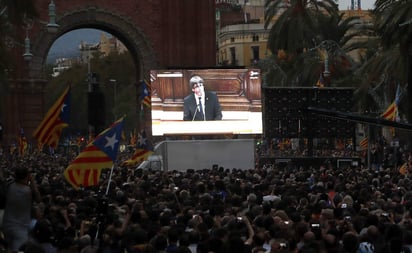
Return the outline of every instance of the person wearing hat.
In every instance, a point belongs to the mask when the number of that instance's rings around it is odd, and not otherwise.
[[[184,105],[183,120],[188,121],[195,121],[218,120],[222,120],[222,113],[220,104],[217,96],[215,92],[207,91],[204,90],[204,81],[202,77],[196,75],[191,77],[189,81],[192,93],[184,98]]]

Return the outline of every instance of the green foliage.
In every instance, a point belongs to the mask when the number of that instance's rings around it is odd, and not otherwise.
[[[403,0],[402,1],[386,0],[378,0],[373,11],[375,17],[375,21],[376,29],[381,38],[382,46],[387,49],[392,47],[398,43],[402,50],[407,50],[412,41],[412,31],[411,27],[412,11],[412,2]]]
[[[374,26],[378,36],[376,41],[371,41],[371,49],[365,55],[364,63],[359,69],[356,74],[364,77],[359,89],[358,94],[363,94],[363,97],[359,97],[359,104],[361,109],[367,111],[384,111],[390,103],[394,101],[396,90],[399,84],[406,94],[412,94],[412,86],[407,84],[411,82],[408,76],[411,69],[411,65],[410,61],[411,57],[410,49],[412,44],[412,27],[411,23],[412,19],[412,1],[386,0],[377,0],[373,11],[374,19]],[[408,122],[412,122],[412,104],[406,102],[411,99],[405,96],[400,102],[399,111],[401,116],[406,115]],[[385,103],[380,102],[385,100]]]
[[[268,48],[274,53],[269,58],[264,60],[261,65],[264,73],[264,83],[269,86],[298,86],[302,87],[315,85],[327,66],[330,73],[331,73],[328,86],[354,86],[354,78],[353,73],[359,65],[352,58],[348,52],[368,47],[366,43],[353,42],[354,37],[365,34],[371,29],[363,25],[359,17],[345,17],[338,12],[337,6],[334,1],[290,0],[287,5],[283,0],[267,0],[265,7],[265,26],[267,27],[277,18],[269,30]]]
[[[136,67],[129,53],[123,53],[121,54],[113,53],[105,57],[93,57],[90,63],[90,69],[92,73],[97,73],[99,80],[99,87],[104,96],[105,113],[105,126],[109,126],[114,121],[124,115],[126,115],[125,122],[125,132],[133,131],[139,123],[139,111],[136,89]],[[87,97],[89,88],[88,79],[88,68],[87,64],[77,64],[66,70],[55,78],[51,78],[46,91],[47,96],[45,97],[47,108],[51,106],[62,93],[65,88],[70,84],[72,88],[72,101],[70,130],[76,133],[87,133],[88,123],[88,102]]]
[[[268,28],[274,18],[277,17],[276,21],[271,27],[268,42],[268,48],[274,53],[280,50],[284,50],[289,54],[299,54],[305,49],[314,47],[320,40],[319,36],[320,32],[319,28],[321,19],[320,21],[319,17],[324,16],[331,16],[338,15],[338,9],[336,3],[332,0],[316,1],[318,0],[291,0],[287,3],[283,0],[267,0],[265,4],[265,28]]]

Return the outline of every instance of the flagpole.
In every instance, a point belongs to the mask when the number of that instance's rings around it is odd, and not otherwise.
[[[371,141],[370,136],[370,126],[371,125],[367,124],[367,136],[368,140],[367,153],[367,163],[369,171],[371,167],[370,151],[370,143],[371,143],[370,139]]]
[[[180,211],[184,211],[183,210],[178,197],[176,193],[176,191],[175,189],[173,193],[178,206]]]
[[[114,163],[113,163],[110,173],[107,187],[105,195],[108,195],[109,190],[111,181],[114,168]]]
[[[112,168],[111,169],[109,178],[107,187],[105,195],[108,195],[109,190],[111,181],[112,179],[113,172],[116,161],[116,158],[113,162]],[[126,118],[126,116],[125,114],[122,118],[122,122],[125,116]],[[117,149],[117,153],[119,150],[119,146]],[[120,134],[121,136],[121,132],[120,130]]]

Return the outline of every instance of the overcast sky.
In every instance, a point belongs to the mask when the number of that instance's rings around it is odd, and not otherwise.
[[[91,29],[79,29],[72,31],[65,34],[60,37],[55,41],[50,49],[48,56],[47,63],[53,63],[56,58],[63,57],[74,57],[74,55],[79,56],[79,46],[81,41],[84,41],[88,43],[95,43],[99,42],[100,36],[102,32],[101,30]]]
[[[361,8],[364,10],[373,9],[374,7],[375,0],[361,0]],[[339,8],[339,9],[344,10],[349,9],[351,5],[351,0],[338,0]],[[358,0],[354,0],[355,2],[356,4]]]

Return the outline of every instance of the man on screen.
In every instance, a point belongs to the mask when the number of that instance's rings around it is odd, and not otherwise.
[[[217,96],[215,92],[208,91],[204,91],[204,80],[200,76],[196,75],[192,76],[189,82],[193,93],[189,95],[184,98],[184,111],[183,120],[188,121],[195,121],[218,120],[222,120],[222,113],[220,104]]]

